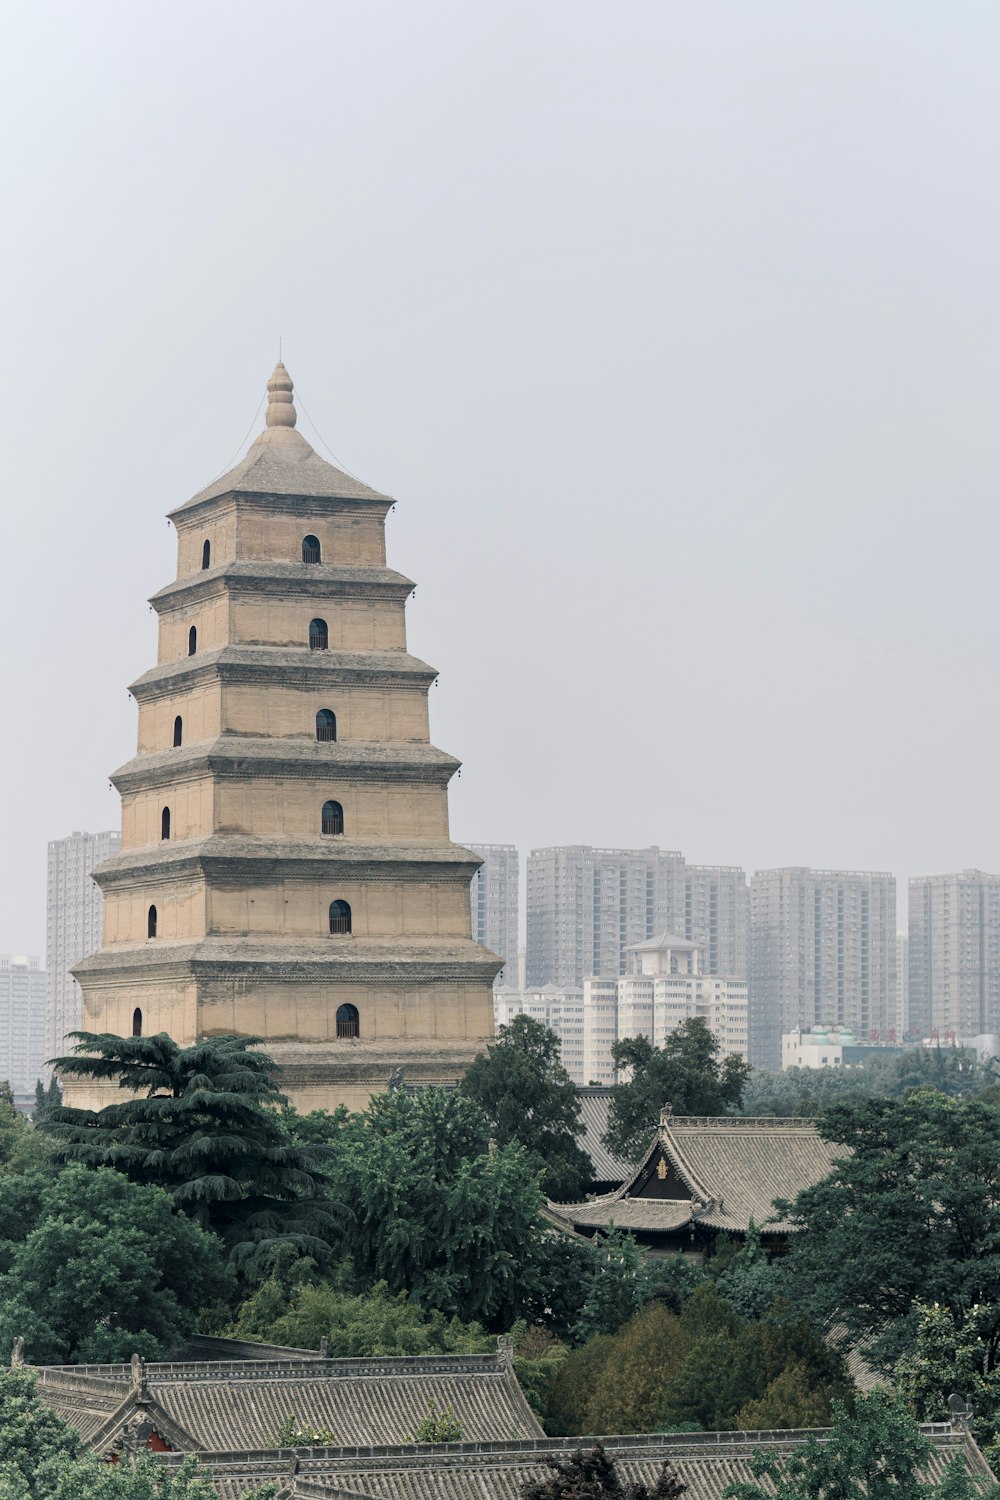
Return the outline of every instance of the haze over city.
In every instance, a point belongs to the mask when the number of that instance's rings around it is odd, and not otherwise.
[[[44,951],[45,842],[76,829],[118,826],[108,773],[135,753],[135,711],[125,687],[155,659],[155,622],[144,601],[175,575],[175,539],[163,517],[231,463],[250,431],[281,341],[306,438],[400,503],[388,523],[388,562],[419,584],[408,611],[410,649],[442,673],[431,698],[432,738],[466,765],[450,793],[454,837],[531,846],[570,842],[675,848],[699,862],[886,869],[898,876],[901,909],[909,875],[1000,863],[993,799],[998,623],[995,601],[1000,213],[993,198],[1000,16],[987,5],[828,4],[721,7],[560,5],[268,6],[40,5],[9,14],[3,71],[6,325],[2,628],[5,650],[0,952]]]

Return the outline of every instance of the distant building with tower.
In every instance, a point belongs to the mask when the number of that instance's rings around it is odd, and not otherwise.
[[[580,987],[586,978],[618,976],[625,974],[627,948],[669,931],[699,944],[707,972],[747,978],[748,965],[749,897],[745,873],[740,868],[688,865],[682,854],[653,847],[639,850],[562,846],[530,851],[527,862],[527,985],[530,990],[551,983],[559,987]]]
[[[46,919],[46,1058],[57,1055],[66,1049],[65,1036],[82,1025],[82,993],[70,969],[101,946],[103,901],[99,887],[92,878],[92,870],[119,852],[121,835],[115,830],[96,833],[75,832],[68,837],[48,843]]]
[[[751,882],[750,1061],[777,1070],[782,1066],[782,1035],[796,1030],[809,1031],[813,1026],[848,1027],[858,1042],[895,1042],[898,999],[896,973],[896,892],[894,876],[880,872],[826,871],[790,867],[756,872]]]

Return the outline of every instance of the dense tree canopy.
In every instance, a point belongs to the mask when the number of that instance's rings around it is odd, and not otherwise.
[[[911,1048],[902,1053],[870,1056],[863,1063],[846,1068],[791,1068],[778,1073],[755,1067],[748,1080],[743,1094],[742,1111],[749,1115],[816,1116],[836,1103],[857,1102],[866,1097],[900,1098],[916,1089],[928,1088],[953,1097],[968,1097],[997,1091],[997,1074],[994,1062],[981,1063],[967,1050],[951,1046]]]
[[[521,1014],[506,1026],[500,1026],[496,1043],[472,1062],[460,1085],[461,1091],[478,1103],[488,1117],[494,1141],[501,1146],[518,1141],[542,1175],[542,1188],[548,1197],[564,1202],[580,1200],[592,1175],[591,1161],[577,1141],[581,1130],[579,1096],[560,1060],[559,1042],[553,1032],[534,1019]]]
[[[207,1040],[183,1049],[165,1034],[137,1038],[79,1032],[75,1054],[55,1060],[61,1074],[116,1083],[134,1096],[95,1111],[64,1107],[48,1110],[41,1126],[57,1140],[61,1158],[94,1167],[113,1167],[137,1183],[165,1188],[187,1215],[223,1236],[239,1266],[261,1265],[279,1241],[291,1237],[302,1251],[323,1258],[341,1217],[323,1196],[326,1150],[291,1141],[277,1109],[286,1102],[276,1083],[277,1066],[253,1038],[232,1036]]]
[[[629,1160],[637,1160],[658,1127],[661,1112],[666,1106],[679,1115],[718,1115],[739,1110],[751,1068],[738,1055],[729,1055],[720,1061],[720,1044],[702,1018],[687,1018],[667,1038],[661,1049],[642,1036],[618,1041],[612,1049],[616,1070],[629,1070],[629,1080],[613,1087],[609,1112],[609,1127],[604,1140],[611,1150]]]
[[[139,1187],[108,1168],[91,1172],[74,1164],[53,1177],[37,1173],[0,1177],[0,1348],[9,1349],[20,1335],[25,1338],[27,1357],[34,1363],[121,1360],[136,1352],[154,1357],[192,1331],[198,1308],[229,1291],[229,1279],[219,1241],[176,1210],[169,1195],[161,1189]]]
[[[926,1476],[931,1444],[896,1397],[882,1388],[859,1397],[852,1415],[842,1403],[834,1403],[833,1431],[828,1442],[811,1438],[788,1457],[757,1453],[750,1463],[756,1478],[767,1483],[741,1482],[727,1487],[726,1500],[976,1500],[995,1500],[1000,1491],[989,1483],[984,1489],[966,1470],[961,1458],[954,1459],[940,1482],[929,1481]]]
[[[540,1285],[541,1197],[532,1166],[520,1144],[491,1147],[489,1123],[478,1105],[461,1093],[430,1088],[413,1097],[398,1091],[373,1097],[364,1113],[346,1118],[332,1168],[332,1191],[337,1199],[352,1206],[342,1240],[360,1275],[385,1282],[390,1292],[406,1290],[424,1307],[496,1328],[510,1327],[525,1302],[536,1296]]]
[[[818,1123],[824,1138],[846,1149],[830,1176],[801,1194],[794,1205],[794,1217],[806,1232],[795,1236],[786,1265],[788,1295],[816,1319],[834,1318],[857,1336],[873,1339],[873,1354],[891,1363],[914,1342],[919,1303],[935,1302],[949,1310],[959,1330],[977,1307],[990,1309],[978,1324],[986,1372],[995,1369],[1000,1353],[1000,1110],[981,1099],[960,1100],[923,1090],[901,1100],[875,1099],[835,1106]]]

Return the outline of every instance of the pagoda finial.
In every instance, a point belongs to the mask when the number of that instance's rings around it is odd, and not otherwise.
[[[267,384],[268,398],[268,405],[266,413],[266,424],[268,428],[295,428],[297,419],[292,396],[293,384],[284,364],[279,360]]]

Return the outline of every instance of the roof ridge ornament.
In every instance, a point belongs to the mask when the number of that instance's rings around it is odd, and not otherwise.
[[[298,420],[293,401],[293,382],[280,358],[267,384],[268,404],[265,419],[267,428],[281,427],[286,428],[294,428]]]

